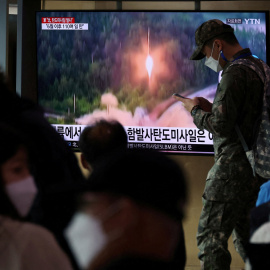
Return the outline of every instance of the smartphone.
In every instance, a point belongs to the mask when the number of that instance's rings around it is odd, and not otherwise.
[[[187,99],[187,98],[177,93],[174,93],[173,96],[177,96],[182,98]]]

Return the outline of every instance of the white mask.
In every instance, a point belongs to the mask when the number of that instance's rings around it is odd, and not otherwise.
[[[98,219],[93,216],[81,212],[77,212],[73,217],[68,227],[65,231],[65,235],[76,258],[78,264],[82,269],[86,269],[95,256],[101,251],[108,241],[108,240],[102,228],[101,223]]]
[[[6,192],[10,199],[10,200],[13,204],[17,210],[20,216],[23,217],[27,216],[32,206],[32,205],[37,193],[37,189],[32,175],[31,175],[26,178],[22,180],[11,183],[6,185],[5,188]]]
[[[219,53],[218,60],[216,60],[212,57],[214,45],[214,42],[213,45],[211,55],[208,59],[206,56],[205,65],[211,69],[216,72],[220,72],[222,70],[224,69],[220,66],[219,61],[220,55]]]

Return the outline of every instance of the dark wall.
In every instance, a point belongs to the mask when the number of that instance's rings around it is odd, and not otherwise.
[[[36,48],[36,26],[35,22],[36,12],[41,9],[41,1],[25,0],[18,0],[17,32],[17,66],[16,89],[17,93],[24,97],[28,98],[37,103],[37,73]]]

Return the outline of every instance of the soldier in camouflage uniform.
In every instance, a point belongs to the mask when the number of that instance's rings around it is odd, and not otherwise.
[[[246,156],[242,145],[235,130],[237,123],[248,145],[252,145],[252,132],[256,120],[261,110],[263,91],[263,84],[256,72],[246,66],[237,64],[230,66],[236,59],[248,59],[261,66],[259,60],[254,58],[249,49],[243,49],[238,42],[233,32],[233,28],[217,20],[209,20],[201,25],[196,31],[195,38],[197,47],[190,59],[199,60],[207,57],[205,64],[217,72],[223,69],[222,78],[217,88],[213,104],[201,97],[190,99],[175,98],[181,101],[186,109],[191,112],[195,125],[200,129],[205,129],[213,134],[215,161],[207,176],[203,197],[203,207],[200,218],[197,235],[197,243],[199,250],[199,258],[203,264],[202,269],[211,270],[221,269],[226,270],[230,269],[231,256],[228,250],[228,239],[232,235],[235,248],[245,262],[246,254],[244,248],[249,239],[249,210],[254,207],[260,186],[264,180],[253,176],[252,170]]]

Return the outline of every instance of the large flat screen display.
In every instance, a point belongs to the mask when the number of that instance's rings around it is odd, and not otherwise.
[[[249,47],[254,55],[267,62],[267,36],[268,12],[209,11],[42,11],[36,13],[38,84],[38,102],[45,110],[46,116],[50,122],[72,148],[78,149],[78,140],[83,128],[101,118],[118,120],[125,128],[128,136],[129,148],[142,148],[155,149],[169,153],[213,154],[212,134],[196,128],[189,113],[186,112],[181,104],[171,97],[174,92],[187,97],[202,96],[213,101],[220,74],[216,73],[205,66],[203,61],[194,61],[188,60],[195,47],[195,31],[200,24],[209,19],[218,19],[232,26],[242,47]]]

